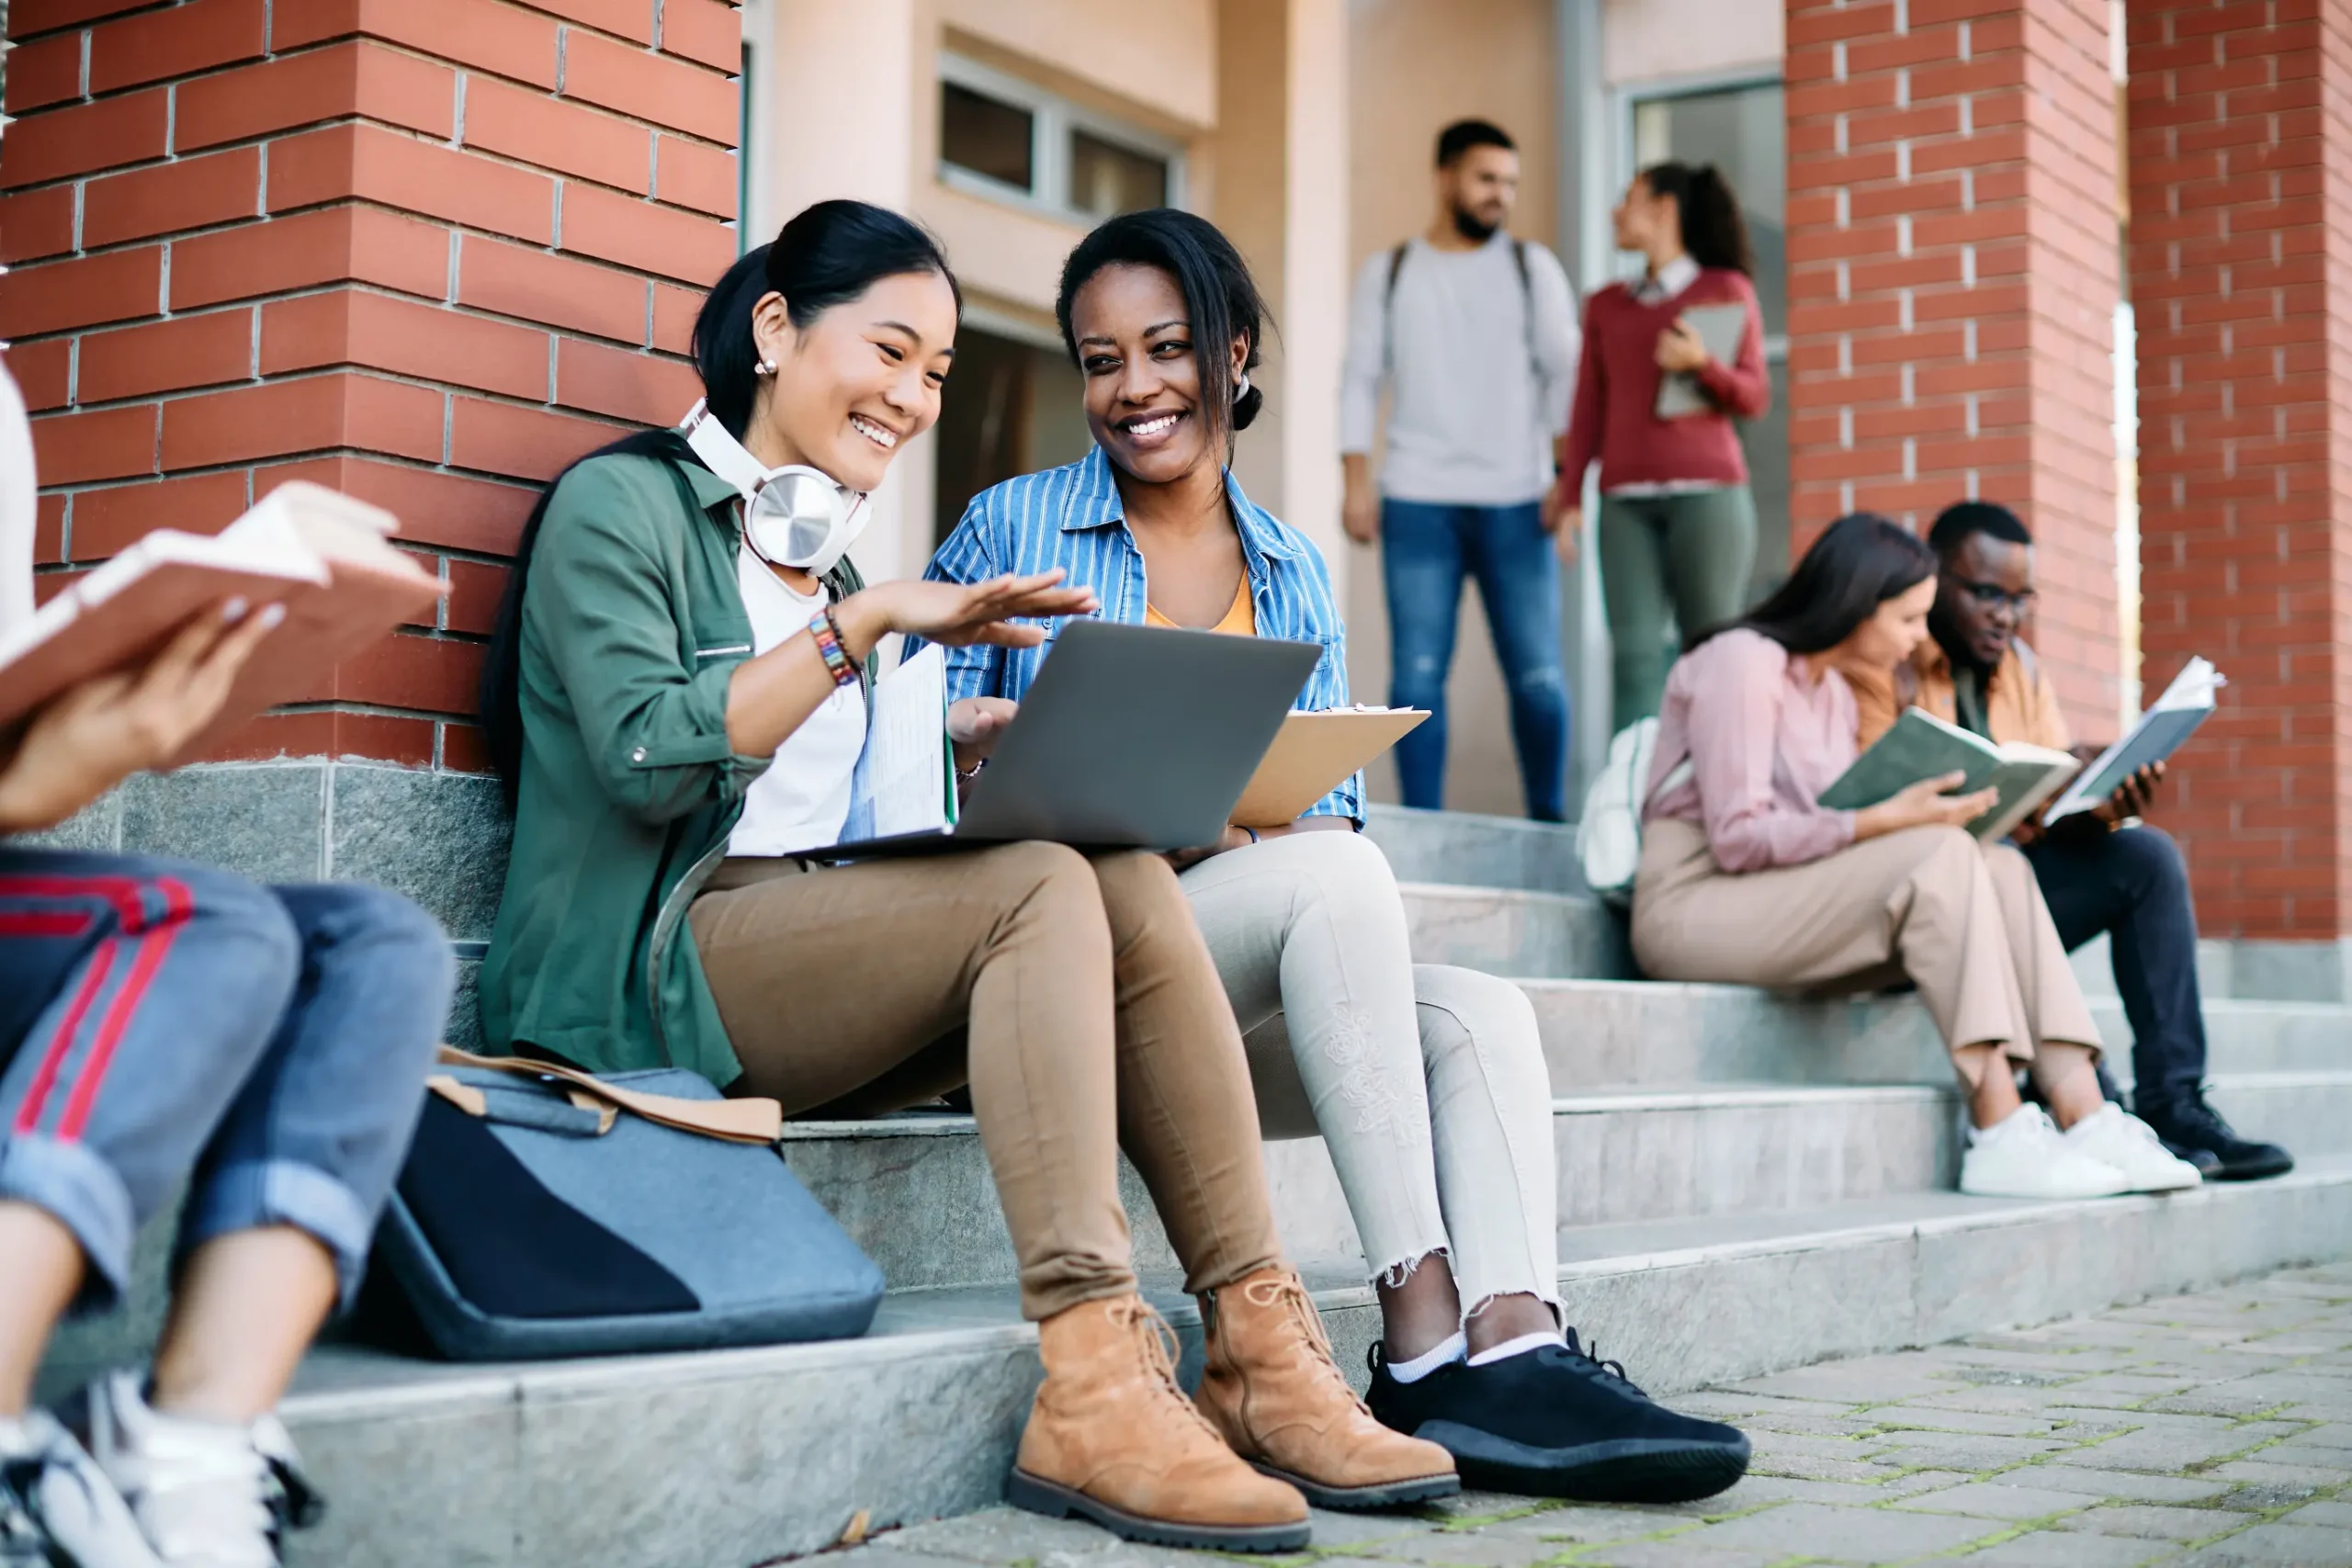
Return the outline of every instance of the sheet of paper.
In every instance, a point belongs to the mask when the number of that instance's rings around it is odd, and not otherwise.
[[[901,664],[875,686],[867,739],[854,788],[853,829],[843,838],[881,838],[941,829],[954,824],[955,801],[945,730],[945,689],[944,650],[934,644]]]

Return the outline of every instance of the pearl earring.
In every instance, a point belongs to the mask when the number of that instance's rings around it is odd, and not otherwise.
[[[776,372],[777,367],[775,361],[763,358],[756,363],[755,369],[756,373],[762,376],[772,376]]]

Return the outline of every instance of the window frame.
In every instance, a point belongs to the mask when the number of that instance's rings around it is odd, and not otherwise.
[[[1186,204],[1185,150],[1182,141],[1084,107],[1018,76],[944,50],[937,57],[937,82],[943,86],[952,85],[1016,107],[1030,114],[1032,186],[1026,189],[951,163],[944,147],[933,147],[935,179],[943,187],[1019,209],[1066,224],[1090,228],[1103,219],[1070,200],[1070,133],[1080,130],[1116,148],[1162,163],[1167,171],[1166,204],[1181,208]]]

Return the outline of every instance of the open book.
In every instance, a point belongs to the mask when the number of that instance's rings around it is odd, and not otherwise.
[[[1735,364],[1747,322],[1747,307],[1740,302],[1696,305],[1679,313],[1700,338],[1711,359],[1724,366]],[[1662,374],[1653,412],[1658,419],[1673,419],[1713,411],[1715,405],[1707,398],[1695,373],[1684,371]]]
[[[1998,794],[1993,807],[1966,827],[1978,839],[1991,842],[2009,833],[2075,773],[2077,764],[2069,753],[2019,742],[1999,745],[1913,706],[1817,798],[1823,807],[1854,811],[1878,804],[1921,780],[1958,772],[1966,775],[1952,794],[1969,794],[1992,786]]]
[[[448,587],[388,540],[398,525],[390,513],[321,486],[297,480],[281,486],[215,536],[157,528],[63,590],[0,643],[0,729],[14,724],[73,685],[107,672],[138,666],[196,615],[228,599],[242,597],[254,608],[283,602],[288,617],[252,654],[217,719],[173,761],[202,753],[271,705],[300,698],[332,668],[404,623],[424,615]]]
[[[2216,691],[2227,682],[2205,658],[2193,656],[2155,703],[2149,706],[2129,732],[2100,755],[2052,805],[2046,818],[2051,822],[2098,807],[2140,769],[2167,759],[2214,710]]]
[[[853,774],[850,808],[841,834],[833,843],[804,847],[819,852],[843,844],[922,833],[948,834],[958,820],[958,800],[945,716],[947,705],[943,649],[933,644],[900,664],[873,686],[865,741]]]
[[[1290,713],[1230,814],[1234,824],[1253,829],[1283,827],[1297,819],[1334,788],[1430,716],[1428,710],[1361,707]]]

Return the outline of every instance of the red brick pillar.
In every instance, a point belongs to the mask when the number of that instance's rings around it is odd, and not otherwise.
[[[2157,691],[2192,653],[2211,657],[2232,681],[2222,709],[2183,760],[2163,819],[2190,843],[2199,919],[2209,935],[2326,940],[2352,935],[2352,6],[2341,0],[2268,5],[2260,0],[2133,0],[2130,14],[2131,288],[2137,321],[2143,620],[2148,691]]]
[[[387,506],[454,586],[443,615],[321,677],[308,702],[245,730],[232,754],[357,756],[466,772],[483,766],[469,716],[484,637],[535,481],[635,422],[673,420],[696,393],[684,353],[698,292],[734,255],[740,19],[728,0],[15,0],[0,165],[0,333],[36,417],[44,587],[111,555],[154,525],[213,530],[288,478],[317,479]]]
[[[2086,734],[2112,733],[2120,694],[2115,568],[2116,485],[2109,353],[2118,283],[2113,93],[2105,0],[1787,0],[1790,386],[1793,545],[1800,549],[1832,518],[1860,507],[1925,527],[1946,503],[1973,496],[2015,506],[2037,533],[2042,603],[2032,639]]]

